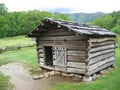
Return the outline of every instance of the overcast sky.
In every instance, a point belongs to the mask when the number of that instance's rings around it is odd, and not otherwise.
[[[7,7],[9,11],[23,11],[37,9],[42,11],[45,10],[43,11],[59,12],[87,12],[85,13],[101,12],[109,13],[111,12],[120,10],[120,0],[0,0],[0,3],[4,3],[6,7]]]

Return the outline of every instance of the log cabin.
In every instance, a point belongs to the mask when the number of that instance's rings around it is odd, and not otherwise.
[[[37,26],[34,30],[28,33],[27,36],[31,38],[35,38],[36,40],[37,52],[38,58],[38,62],[41,68],[43,68],[53,70],[57,70],[62,72],[79,74],[82,75],[89,76],[94,74],[97,72],[101,71],[101,70],[114,65],[115,63],[115,40],[116,34],[108,30],[102,28],[98,26],[90,25],[86,24],[82,24],[75,22],[71,22],[62,20],[58,20],[49,18],[44,19],[41,24]]]

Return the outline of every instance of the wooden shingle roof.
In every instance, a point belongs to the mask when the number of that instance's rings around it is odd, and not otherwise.
[[[48,18],[44,20],[42,24],[38,25],[35,30],[34,30],[28,34],[29,38],[31,34],[36,30],[37,30],[37,28],[44,28],[45,26],[43,25],[47,22],[50,22],[52,25],[53,23],[58,25],[61,26],[68,28],[68,30],[71,30],[79,34],[89,35],[93,35],[106,36],[116,36],[116,34],[106,29],[104,29],[98,26],[90,25],[86,24],[82,24],[75,22],[71,22],[63,20],[60,20]]]

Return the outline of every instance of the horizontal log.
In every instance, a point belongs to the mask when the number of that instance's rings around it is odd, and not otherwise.
[[[93,42],[99,42],[108,41],[115,40],[115,38],[114,37],[111,37],[107,38],[90,38],[90,40],[88,41]]]
[[[89,59],[89,64],[93,64],[100,61],[113,56],[114,58],[114,52],[110,52],[112,53],[107,53],[93,58]]]
[[[39,58],[39,61],[44,63],[44,58]]]
[[[39,62],[39,63],[41,67],[45,65],[43,62]]]
[[[55,66],[55,70],[62,71],[66,71],[67,68],[65,67]]]
[[[82,56],[69,56],[68,54],[67,59],[68,61],[79,62],[87,62],[87,58]]]
[[[54,70],[54,67],[43,65],[41,67],[46,69],[53,70]]]
[[[50,37],[42,37],[38,39],[40,40],[85,40],[85,38],[81,36],[78,36],[73,35],[69,36],[62,36]]]
[[[43,49],[43,46],[42,45],[38,45],[37,48],[39,49]]]
[[[91,43],[91,47],[96,47],[108,45],[114,44],[115,41],[106,41],[102,42],[95,42]]]
[[[66,31],[62,31],[54,30],[55,31],[50,31],[42,33],[39,34],[38,32],[38,34],[42,37],[50,37],[53,36],[51,37],[56,36],[62,36],[75,35],[75,33]],[[34,35],[34,34],[33,33],[33,35]]]
[[[90,71],[88,71],[88,74],[91,75],[97,72],[110,66],[114,64],[114,61],[112,61],[110,62],[105,64],[101,66],[100,67]]]
[[[58,45],[71,46],[81,46],[86,47],[86,42],[84,41],[55,41],[51,40],[53,41],[39,41],[39,44],[43,46],[47,46],[50,45],[51,46]]]
[[[74,67],[72,68],[76,67],[75,68],[85,69],[86,68],[86,64],[85,63],[75,62],[67,62],[67,66],[70,67]]]
[[[45,51],[43,49],[39,49],[38,51],[39,53],[43,53]]]
[[[76,50],[88,51],[88,50],[87,46],[66,46],[67,50],[75,50],[78,51]]]
[[[89,66],[88,69],[89,67],[89,71],[93,70],[97,68],[98,68],[106,63],[108,63],[115,60],[115,58],[113,57],[109,57],[111,58],[108,58],[102,61],[100,61],[94,64]]]
[[[85,74],[86,72],[86,70],[84,69],[70,68],[67,68],[67,72],[80,74]]]
[[[92,53],[89,54],[89,58],[95,57],[99,55],[102,55],[106,53],[114,52],[114,49],[107,49],[109,50],[104,50]]]
[[[67,50],[67,55],[78,56],[85,56],[86,58],[87,54],[85,51],[77,51],[69,50],[68,52]]]
[[[44,55],[45,54],[41,53],[40,52],[39,57],[44,57]]]
[[[92,48],[91,47],[90,52],[94,52],[98,51],[103,50],[114,48],[115,48],[115,45],[113,44],[109,45],[103,46]]]

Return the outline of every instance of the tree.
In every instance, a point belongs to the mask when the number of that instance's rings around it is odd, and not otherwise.
[[[4,16],[7,12],[7,9],[4,4],[0,4],[0,15]]]

